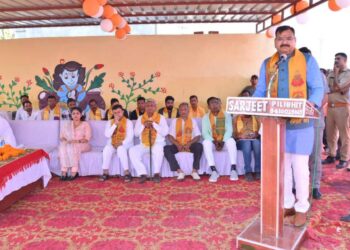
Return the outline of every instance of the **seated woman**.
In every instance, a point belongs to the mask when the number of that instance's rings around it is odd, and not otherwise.
[[[260,178],[260,173],[261,165],[260,161],[261,157],[261,144],[258,133],[260,126],[260,122],[254,116],[244,115],[237,115],[233,120],[234,137],[237,143],[237,149],[243,152],[244,163],[245,173],[245,177],[247,181],[253,181],[253,178],[251,164],[251,152],[253,151],[254,155],[255,165],[254,169],[255,171],[255,177],[258,181]],[[249,97],[250,95],[249,91],[243,91],[241,96],[245,96]]]
[[[75,180],[78,176],[79,159],[82,152],[86,152],[91,150],[91,146],[89,145],[89,141],[91,138],[91,129],[89,124],[82,119],[82,111],[79,107],[75,107],[71,109],[72,121],[64,122],[62,126],[60,138],[61,142],[59,148],[59,155],[62,173],[61,180]],[[71,173],[70,177],[67,176],[68,168],[71,168]]]

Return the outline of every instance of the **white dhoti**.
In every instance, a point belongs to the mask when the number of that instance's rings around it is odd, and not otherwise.
[[[232,138],[230,138],[225,141],[223,149],[224,150],[229,154],[229,157],[231,165],[235,165],[237,161],[237,149],[235,140]],[[202,144],[203,144],[204,153],[209,167],[211,166],[215,166],[214,156],[213,151],[215,150],[215,146],[213,142],[209,140],[204,140]]]
[[[103,170],[107,170],[110,168],[113,155],[116,151],[117,155],[117,157],[120,161],[121,165],[124,170],[124,171],[129,170],[129,166],[128,157],[127,151],[130,146],[121,145],[116,148],[118,149],[116,149],[110,144],[108,144],[104,147],[103,152],[103,161],[102,168]]]
[[[284,208],[294,208],[298,212],[304,213],[308,211],[310,204],[308,200],[309,196],[309,164],[308,166],[309,157],[308,155],[304,155],[285,153],[284,168],[285,173],[284,180]],[[292,191],[293,185],[293,175],[294,177],[295,186],[296,192],[296,199]]]
[[[130,148],[129,153],[130,159],[138,175],[147,175],[147,171],[146,167],[143,163],[142,159],[143,155],[150,152],[150,148],[143,145],[144,144],[140,144]],[[155,143],[152,147],[152,172],[155,174],[159,174],[160,172],[164,156],[164,147],[165,143],[161,142],[162,143],[158,142],[159,143]]]

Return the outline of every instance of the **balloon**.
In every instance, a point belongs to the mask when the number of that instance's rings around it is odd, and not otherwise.
[[[336,3],[339,7],[344,8],[349,7],[350,5],[350,0],[335,0]]]
[[[118,29],[115,34],[116,38],[120,40],[123,39],[127,38],[126,37],[126,31],[123,29]]]
[[[108,0],[97,0],[100,5],[102,6],[106,4]]]
[[[328,0],[328,5],[329,9],[331,9],[333,11],[338,11],[342,8],[338,6],[335,0]]]
[[[109,19],[103,19],[100,24],[101,29],[106,32],[111,32],[115,29],[114,28],[112,21]]]
[[[309,2],[307,1],[300,1],[296,3],[296,5],[291,7],[290,11],[293,16],[294,14],[303,10],[308,7],[309,7]]]
[[[127,32],[125,33],[130,34],[131,30],[131,26],[130,28],[129,24],[126,24],[124,28],[123,29]]]
[[[114,26],[118,27],[121,23],[122,22],[122,18],[121,16],[117,14],[113,14],[113,16],[111,18],[112,21]]]
[[[309,16],[307,12],[306,12],[304,13],[303,13],[299,15],[296,16],[296,19],[299,24],[304,24],[308,22],[309,20]]]
[[[118,25],[118,29],[121,29],[125,27],[127,23],[125,19],[123,17],[122,20],[120,24]]]
[[[102,8],[104,8],[104,10],[103,14],[104,18],[111,18],[113,16],[114,12],[114,8],[110,5],[106,5]]]
[[[269,38],[271,38],[275,37],[275,32],[277,28],[276,26],[271,26],[273,27],[269,27],[266,32],[266,36]]]
[[[102,6],[100,6],[97,14],[92,16],[94,18],[100,18],[103,14],[103,10],[104,10]]]
[[[83,4],[83,10],[85,14],[89,16],[93,16],[99,13],[100,7],[99,3],[95,0],[85,0]]]
[[[282,16],[279,14],[275,14],[277,15],[273,15],[272,18],[272,24],[275,24],[281,21],[282,20]]]

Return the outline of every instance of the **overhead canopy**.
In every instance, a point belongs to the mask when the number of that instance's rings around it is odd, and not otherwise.
[[[268,28],[269,24],[264,23],[271,18],[271,16],[284,10],[295,4],[299,0],[228,0],[224,1],[176,0],[167,1],[151,0],[110,0],[107,2],[117,9],[122,16],[126,19],[129,24],[159,24],[182,23],[257,23],[256,31],[259,32]],[[0,0],[0,29],[17,28],[52,27],[98,25],[100,20],[85,16],[82,10],[82,0],[61,0],[57,1],[47,0],[36,0],[24,1],[14,0],[10,1],[4,0]],[[310,0],[310,8],[327,0],[320,0],[315,4]],[[282,21],[287,18],[282,14]]]

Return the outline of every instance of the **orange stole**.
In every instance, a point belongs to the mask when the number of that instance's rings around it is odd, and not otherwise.
[[[289,98],[296,98],[307,99],[307,90],[306,77],[307,63],[305,57],[303,53],[296,49],[293,56],[289,60],[288,64],[289,80]],[[277,69],[276,64],[279,59],[279,54],[276,52],[268,61],[266,65],[266,85],[268,83],[274,73]],[[278,73],[271,87],[271,97],[278,97]],[[294,118],[290,120],[290,123],[295,124],[309,121],[309,119],[302,119]]]
[[[51,110],[49,106],[46,106],[48,107],[44,108],[43,115],[43,120],[49,120],[50,116],[50,110]],[[53,111],[54,111],[54,117],[59,117],[60,119],[61,112],[60,108],[57,103],[56,105]]]
[[[149,147],[154,144],[155,141],[157,136],[157,132],[154,128],[152,129],[148,128],[144,128],[144,129],[141,136],[142,142],[145,146]],[[155,112],[152,117],[148,117],[147,113],[145,113],[142,115],[141,122],[143,124],[147,121],[152,121],[158,124],[160,123],[160,119],[161,117],[159,113]],[[149,134],[151,130],[151,141],[149,141]]]
[[[116,147],[122,144],[122,143],[126,137],[127,125],[127,120],[124,116],[119,122],[119,123],[117,127],[114,131],[112,137],[112,144],[115,148]],[[114,120],[111,120],[111,126],[114,122]]]
[[[92,120],[102,120],[102,116],[101,111],[99,108],[96,110],[96,114],[94,114],[92,110],[90,110],[89,115],[89,119]]]
[[[216,123],[215,121],[215,117],[210,111],[209,118],[210,122],[212,131],[212,133],[214,140],[219,141],[223,141],[223,139],[225,131],[225,115],[223,111],[220,111],[217,116],[216,119]]]
[[[176,118],[177,114],[177,110],[178,112],[177,108],[174,107],[172,110],[171,115],[171,117],[168,116],[168,111],[166,107],[164,108],[163,109],[163,116],[166,118]]]
[[[185,145],[192,140],[192,133],[193,127],[192,120],[191,118],[187,118],[184,125],[184,130],[183,132],[182,125],[182,118],[177,118],[176,123],[176,140],[182,144],[180,145]]]

